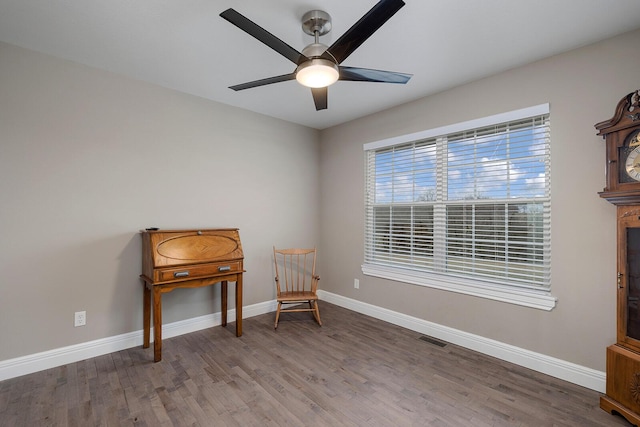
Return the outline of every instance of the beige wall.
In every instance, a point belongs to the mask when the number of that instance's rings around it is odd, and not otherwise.
[[[640,30],[601,43],[576,50],[471,83],[324,131],[321,135],[321,205],[320,220],[322,257],[319,267],[324,290],[433,322],[603,371],[605,367],[605,347],[615,341],[615,207],[596,195],[604,186],[605,143],[595,135],[594,124],[611,117],[618,102],[624,95],[640,87]],[[549,102],[551,111],[552,160],[552,293],[559,299],[556,308],[549,312],[438,290],[365,276],[360,272],[363,259],[364,143]],[[360,279],[360,290],[353,289],[353,278]]]
[[[142,329],[142,287],[140,283],[141,247],[138,230],[146,227],[179,228],[240,227],[246,266],[244,302],[249,305],[276,298],[272,282],[271,245],[311,245],[318,241],[319,160],[318,131],[193,97],[0,43],[0,361]],[[164,296],[164,323],[220,311],[219,292],[205,289],[175,291]],[[73,328],[73,313],[87,310],[87,326]]]

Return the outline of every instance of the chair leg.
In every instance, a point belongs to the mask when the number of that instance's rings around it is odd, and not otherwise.
[[[274,327],[274,329],[277,329],[279,317],[280,315],[282,303],[280,302],[278,302]]]
[[[316,301],[314,301],[314,309],[313,313],[316,320],[318,322],[319,326],[322,326],[322,323],[320,319],[319,309],[318,302]]]

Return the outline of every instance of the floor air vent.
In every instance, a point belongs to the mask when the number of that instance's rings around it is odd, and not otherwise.
[[[419,339],[428,343],[436,345],[440,347],[444,347],[448,344],[446,342],[440,341],[434,338],[427,336],[421,336]]]

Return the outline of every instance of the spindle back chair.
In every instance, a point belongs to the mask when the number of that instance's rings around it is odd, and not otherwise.
[[[300,249],[296,248],[286,249],[278,249],[274,247],[275,279],[278,304],[274,326],[277,330],[280,314],[287,312],[311,312],[318,324],[322,326],[318,305],[317,289],[320,278],[315,272],[317,252],[315,248],[311,249]],[[284,308],[292,304],[294,307]]]

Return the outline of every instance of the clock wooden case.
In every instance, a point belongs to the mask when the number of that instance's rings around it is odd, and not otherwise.
[[[638,89],[623,98],[618,104],[614,116],[610,119],[594,125],[600,135],[606,139],[606,186],[600,196],[617,205],[640,204],[640,95]]]
[[[610,119],[595,125],[599,135],[603,136],[606,142],[606,186],[599,195],[617,206],[617,276],[615,282],[615,288],[617,292],[617,324],[616,343],[607,348],[606,379],[606,395],[601,397],[600,404],[601,408],[611,413],[620,414],[633,424],[640,425],[640,92],[636,90],[623,98],[617,105],[614,116]]]

